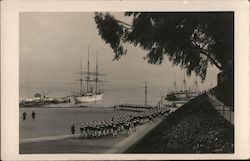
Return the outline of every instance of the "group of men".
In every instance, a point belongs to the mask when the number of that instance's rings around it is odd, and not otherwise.
[[[127,136],[132,132],[139,130],[139,126],[154,120],[157,117],[159,117],[169,113],[170,109],[163,108],[161,109],[151,109],[147,111],[134,113],[125,114],[116,116],[117,117],[112,117],[112,119],[101,121],[82,123],[80,125],[80,138],[84,139],[87,138],[94,139],[111,136],[113,138],[115,138],[118,134]],[[71,132],[75,132],[74,128],[71,128]]]

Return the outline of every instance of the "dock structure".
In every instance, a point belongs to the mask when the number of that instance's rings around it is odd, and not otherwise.
[[[117,104],[119,105],[114,105],[115,110],[116,109],[127,110],[144,110],[155,109],[160,108],[159,106],[151,105],[136,104]]]

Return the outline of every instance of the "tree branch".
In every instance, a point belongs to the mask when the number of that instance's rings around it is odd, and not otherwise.
[[[203,48],[200,47],[196,42],[192,41],[192,43],[196,46],[194,47],[198,48],[201,53],[202,54],[206,56],[219,70],[223,70],[222,66],[217,62],[216,61],[214,58],[209,55],[207,50]]]
[[[115,18],[114,19],[116,22],[121,24],[124,28],[129,29],[133,29],[132,25],[129,24],[125,22],[119,20]]]
[[[216,60],[209,55],[205,49],[200,49],[201,53],[202,54],[208,57],[211,62],[220,70],[223,70],[222,66],[217,62],[216,61]]]

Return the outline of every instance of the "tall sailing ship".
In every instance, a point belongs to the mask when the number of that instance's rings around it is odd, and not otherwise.
[[[96,71],[94,72],[90,72],[89,52],[89,47],[88,49],[88,56],[87,67],[87,71],[83,71],[82,68],[82,58],[81,61],[81,71],[77,73],[80,77],[79,82],[80,80],[80,91],[78,96],[74,96],[74,99],[76,103],[87,103],[100,101],[103,99],[104,93],[100,88],[100,84],[99,83],[104,81],[98,79],[99,76],[103,76],[104,74],[99,73],[98,70],[98,54],[97,52],[96,63]]]
[[[197,80],[195,80],[194,85],[191,91],[190,87],[188,90],[185,78],[185,74],[184,77],[183,83],[182,85],[180,89],[181,90],[177,90],[176,80],[175,79],[175,74],[174,76],[174,89],[166,95],[165,100],[166,100],[171,103],[172,103],[172,106],[176,106],[177,104],[182,105],[189,101],[191,99],[199,95],[199,89],[198,85]]]

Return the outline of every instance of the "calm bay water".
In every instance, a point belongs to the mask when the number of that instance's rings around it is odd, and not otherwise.
[[[145,100],[145,94],[144,90],[145,90],[143,86],[139,87],[131,88],[115,88],[105,89],[104,92],[104,96],[102,101],[97,103],[92,103],[88,105],[92,106],[91,105],[103,107],[112,106],[115,104],[127,103],[136,104],[144,104]],[[25,86],[21,86],[20,89],[20,98],[31,97],[33,97],[35,93],[39,92],[53,98],[60,98],[71,95],[76,95],[78,91],[77,86],[68,86],[56,85],[52,87],[51,86],[31,85],[27,85]],[[147,102],[148,104],[155,105],[160,99],[162,93],[163,97],[166,93],[166,91],[164,88],[156,87],[148,87]]]

